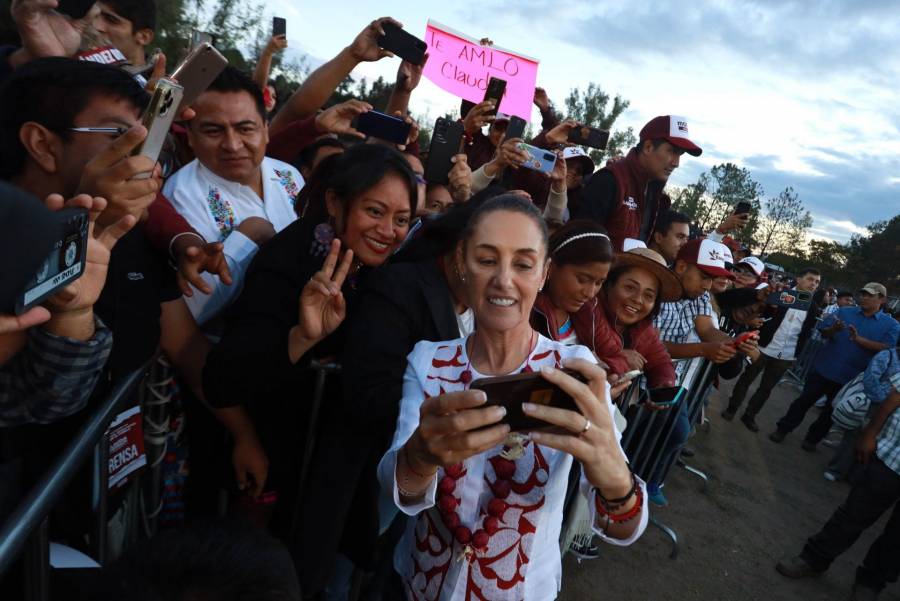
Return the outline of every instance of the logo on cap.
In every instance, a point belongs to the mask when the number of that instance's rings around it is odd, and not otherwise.
[[[686,121],[678,121],[677,123],[677,127],[679,131],[685,133],[683,134],[688,134],[688,126]]]
[[[709,250],[709,261],[716,261],[725,262],[725,256],[721,253],[720,253],[718,249],[714,248]]]

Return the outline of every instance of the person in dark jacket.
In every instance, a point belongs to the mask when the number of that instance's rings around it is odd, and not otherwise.
[[[671,201],[664,191],[664,186],[674,170],[679,166],[681,154],[686,153],[699,157],[703,150],[689,139],[687,119],[675,116],[659,116],[647,123],[639,134],[639,143],[622,159],[609,162],[605,167],[592,176],[585,188],[577,211],[571,217],[593,219],[606,228],[617,251],[622,251],[624,239],[631,238],[649,242],[657,221],[670,207]]]
[[[765,404],[772,390],[802,351],[812,332],[820,309],[814,303],[807,311],[783,306],[768,306],[764,314],[767,319],[760,330],[759,349],[760,359],[746,368],[735,386],[727,408],[722,414],[723,418],[730,421],[740,408],[751,385],[761,373],[762,377],[759,387],[752,397],[741,418],[742,423],[751,431],[756,432],[760,429],[754,420]],[[798,274],[796,290],[814,293],[821,280],[821,272],[808,266]]]
[[[340,359],[344,375],[341,396],[334,399],[340,420],[325,422],[320,432],[300,509],[301,521],[290,542],[304,590],[316,594],[326,587],[331,595],[350,584],[348,572],[355,566],[368,570],[373,566],[378,535],[376,467],[379,459],[388,448],[396,423],[408,355],[419,340],[449,340],[472,332],[474,319],[464,299],[464,287],[453,265],[458,239],[473,211],[485,200],[504,191],[496,185],[477,194],[466,203],[454,206],[444,215],[426,220],[418,233],[384,267],[370,274],[361,284],[357,301],[345,327],[345,344]]]
[[[324,160],[309,184],[321,192],[311,202],[310,212],[275,236],[257,254],[248,271],[243,292],[230,311],[230,318],[222,340],[210,353],[203,371],[203,389],[210,404],[220,408],[246,406],[271,466],[268,470],[248,465],[253,481],[243,483],[257,492],[263,489],[278,493],[272,529],[282,537],[288,528],[285,516],[293,514],[292,497],[296,490],[296,466],[310,419],[313,379],[309,367],[311,360],[337,357],[343,347],[342,318],[353,309],[358,281],[368,269],[382,265],[404,239],[416,209],[417,185],[413,172],[399,151],[380,145],[360,145]],[[334,413],[337,403],[328,401],[340,395],[334,382],[325,386],[321,423],[344,418]],[[235,458],[256,440],[256,431],[235,440]],[[244,470],[236,468],[240,479]]]

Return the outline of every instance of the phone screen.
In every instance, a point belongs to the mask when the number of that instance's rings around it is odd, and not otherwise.
[[[402,119],[375,111],[369,111],[359,115],[356,120],[354,126],[357,130],[366,135],[388,141],[397,144],[406,144],[411,125]]]

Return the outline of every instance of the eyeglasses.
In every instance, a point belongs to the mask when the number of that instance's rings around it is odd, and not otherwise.
[[[121,127],[75,127],[71,128],[67,128],[66,131],[78,133],[102,133],[113,134],[118,137],[124,134],[129,129]]]

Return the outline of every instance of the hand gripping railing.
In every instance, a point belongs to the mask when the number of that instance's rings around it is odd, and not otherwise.
[[[155,360],[151,361],[120,380],[41,479],[28,493],[0,529],[0,576],[5,574],[24,550],[25,554],[25,594],[30,601],[46,601],[49,597],[49,515],[59,501],[69,483],[89,457],[93,457],[92,482],[91,492],[95,526],[91,536],[92,550],[96,561],[102,565],[106,558],[106,507],[108,471],[108,446],[105,434],[110,423],[122,409],[125,402]]]

